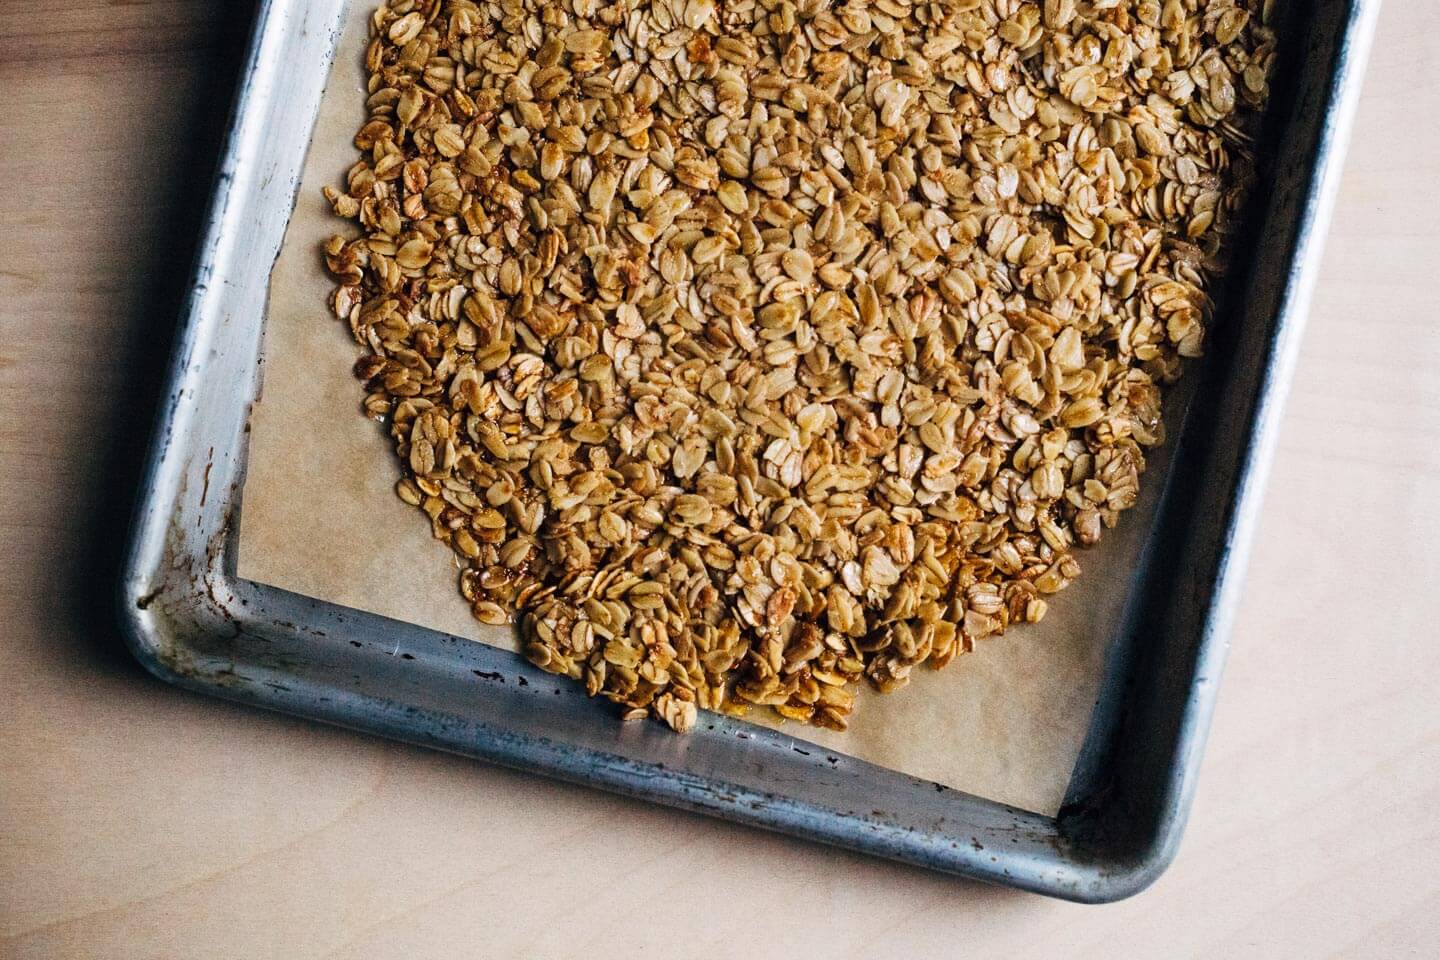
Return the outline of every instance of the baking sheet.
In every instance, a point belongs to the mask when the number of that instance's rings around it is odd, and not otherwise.
[[[363,389],[350,370],[360,351],[327,304],[332,286],[318,249],[324,238],[353,228],[333,215],[320,193],[325,185],[342,186],[344,173],[357,160],[352,135],[365,118],[363,56],[372,1],[351,2],[303,173],[296,206],[271,277],[259,400],[254,411],[240,517],[237,574],[243,578],[513,650],[513,632],[476,623],[457,591],[458,568],[449,549],[431,538],[428,520],[393,494],[400,468],[382,428],[359,413]],[[980,642],[976,652],[957,658],[945,671],[917,670],[907,688],[887,697],[864,688],[845,734],[783,723],[786,733],[856,758],[1047,816],[1055,815],[1065,795],[1100,690],[1108,645],[1123,614],[1129,584],[1153,516],[1166,457],[1155,450],[1138,503],[1096,548],[1079,553],[1083,576],[1053,600],[1045,622]]]

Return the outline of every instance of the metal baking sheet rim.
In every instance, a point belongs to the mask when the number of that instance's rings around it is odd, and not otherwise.
[[[1217,474],[1225,483],[1183,479],[1161,515],[1179,513],[1174,569],[1199,563],[1199,580],[1172,579],[1194,595],[1139,611],[1130,633],[1167,637],[1167,644],[1139,644],[1119,713],[1085,763],[1094,766],[1079,797],[1056,818],[1042,817],[824,751],[779,733],[708,716],[690,737],[603,721],[604,708],[503,651],[238,579],[234,575],[232,528],[243,476],[249,409],[259,385],[261,332],[268,274],[293,205],[306,145],[335,48],[344,0],[270,0],[260,4],[141,489],[119,593],[120,619],[131,651],[154,675],[184,688],[462,754],[930,868],[1081,902],[1113,902],[1146,888],[1173,860],[1188,813],[1281,408],[1290,380],[1379,4],[1368,0],[1318,1],[1301,63],[1283,145],[1308,144],[1288,173],[1294,196],[1275,188],[1243,299],[1260,317],[1263,355],[1250,375],[1207,367],[1211,385],[1232,398],[1206,429],[1235,443],[1182,440],[1174,471]],[[1207,512],[1224,519],[1201,530]]]

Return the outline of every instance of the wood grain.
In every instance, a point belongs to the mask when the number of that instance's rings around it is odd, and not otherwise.
[[[106,589],[204,195],[247,13],[238,3],[76,1],[0,7],[0,286],[0,945],[7,958],[310,958],[631,956],[650,949],[681,957],[761,956],[1396,957],[1440,956],[1440,644],[1434,641],[1440,514],[1440,332],[1434,296],[1440,271],[1440,73],[1440,9],[1425,0],[1391,0],[1385,5],[1335,222],[1271,481],[1198,801],[1179,861],[1148,893],[1112,907],[1082,908],[967,883],[183,694],[142,676],[120,650],[106,611]]]

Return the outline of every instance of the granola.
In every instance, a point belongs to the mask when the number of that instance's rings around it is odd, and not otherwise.
[[[391,1],[375,11],[367,54],[368,117],[354,139],[362,157],[326,198],[360,233],[328,239],[323,252],[338,285],[331,304],[366,351],[356,365],[367,414],[388,426],[403,470],[396,493],[424,513],[461,565],[460,592],[483,623],[518,621],[526,657],[641,715],[687,730],[701,708],[739,714],[762,705],[789,719],[843,730],[861,678],[884,692],[903,686],[917,665],[939,668],[983,638],[1046,615],[1046,599],[1080,574],[1075,549],[1095,542],[1135,500],[1146,448],[1162,442],[1161,392],[1200,351],[1224,247],[1252,178],[1251,144],[1276,48],[1269,0],[947,0],[943,2],[790,0]]]

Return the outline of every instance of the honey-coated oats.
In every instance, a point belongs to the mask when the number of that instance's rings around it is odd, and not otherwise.
[[[860,679],[888,692],[922,665],[939,668],[980,639],[1045,615],[1047,597],[1078,576],[1075,547],[1093,544],[1135,499],[1146,448],[1162,441],[1161,392],[1200,349],[1221,252],[1252,175],[1251,143],[1276,46],[1268,0],[949,0],[945,2],[786,0],[393,1],[375,11],[367,54],[368,117],[354,140],[363,155],[328,199],[360,232],[325,243],[337,312],[361,344],[366,413],[387,425],[404,470],[396,492],[422,511],[461,563],[460,590],[484,623],[519,622],[526,657],[625,707],[685,731],[703,708],[738,713],[761,704],[789,719],[844,729]]]

